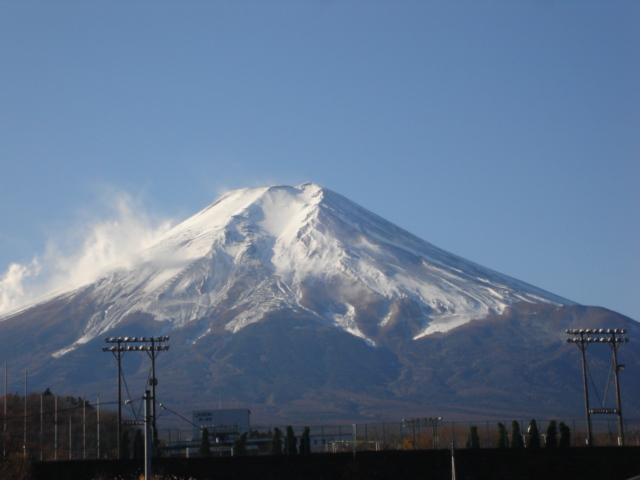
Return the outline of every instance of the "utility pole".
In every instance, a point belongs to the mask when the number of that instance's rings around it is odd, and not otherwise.
[[[7,425],[7,364],[5,361],[4,389],[4,415],[3,438],[3,459],[6,459],[6,447]]]
[[[456,480],[455,458],[455,441],[451,443],[451,466],[452,480]]]
[[[592,447],[592,438],[588,391],[587,376],[585,351],[590,341],[589,338],[584,336],[587,331],[591,333],[591,329],[583,329],[577,330],[569,329],[565,331],[568,334],[576,334],[580,337],[567,338],[567,342],[576,344],[581,351],[582,361],[583,386],[584,390],[585,406],[587,429],[587,445]]]
[[[615,330],[610,333],[612,337],[609,337],[609,344],[612,349],[613,360],[615,376],[616,398],[617,414],[618,418],[619,446],[624,446],[624,436],[621,403],[620,393],[619,374],[618,376],[619,371],[624,370],[625,366],[623,365],[619,365],[617,359],[617,350],[621,344],[628,341],[628,339],[624,337],[616,336],[616,334],[624,334],[625,330]]]
[[[83,459],[86,459],[86,395],[83,395]]]
[[[151,480],[151,476],[152,470],[151,465],[151,461],[153,449],[152,441],[151,422],[151,410],[150,406],[152,398],[150,391],[146,390],[143,398],[145,407],[145,480]]]
[[[431,422],[432,432],[432,448],[434,449],[438,449],[439,447],[438,426],[441,421],[442,423],[442,417],[428,417],[428,418],[424,420]]]
[[[121,345],[125,340],[121,337],[116,338],[110,337],[112,338],[105,338],[105,342],[110,343],[117,343],[117,346],[103,347],[104,352],[108,351],[112,352],[117,362],[117,425],[116,429],[117,439],[117,443],[118,459],[122,459],[122,444],[121,440],[122,412],[121,387],[121,378],[122,374],[121,365],[121,360],[124,354],[125,349]]]
[[[96,447],[97,459],[100,459],[100,397],[98,393],[97,397],[97,401],[96,405],[97,409],[97,416],[96,420],[97,426],[97,432]]]
[[[58,406],[57,395],[54,395],[54,460],[58,461]]]
[[[24,428],[23,449],[24,457],[27,458],[27,384],[28,372],[29,371],[25,370],[24,396]]]
[[[155,439],[157,435],[156,412],[156,387],[158,383],[155,373],[155,363],[156,357],[160,350],[160,348],[155,348],[163,345],[156,345],[156,343],[160,343],[163,341],[168,341],[170,337],[166,336],[166,337],[150,337],[151,347],[147,352],[151,360],[151,378],[149,382],[151,386],[152,404],[151,423],[152,431],[152,435],[154,442],[154,451],[155,449]],[[166,346],[167,350],[168,346]]]
[[[43,461],[43,427],[44,419],[43,400],[44,396],[42,393],[40,396],[40,434],[39,439],[40,461]]]

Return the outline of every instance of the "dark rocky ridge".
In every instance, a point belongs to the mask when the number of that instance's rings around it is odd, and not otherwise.
[[[584,414],[580,355],[577,347],[566,343],[565,328],[626,327],[630,341],[619,349],[619,361],[627,366],[621,377],[623,405],[626,418],[638,417],[640,354],[637,342],[640,332],[637,322],[603,308],[579,306],[554,306],[520,303],[498,315],[493,315],[446,332],[411,340],[400,327],[381,333],[378,347],[372,347],[358,337],[322,323],[316,316],[293,311],[278,311],[232,335],[220,328],[194,343],[189,339],[203,326],[193,322],[171,332],[170,351],[161,353],[157,361],[158,400],[185,410],[216,407],[219,397],[225,407],[250,407],[255,423],[396,420],[401,417],[438,414],[451,418],[582,418]],[[102,353],[103,339],[96,339],[57,359],[50,355],[73,335],[91,306],[77,307],[72,300],[59,298],[0,323],[0,334],[3,340],[0,362],[8,362],[12,389],[18,391],[23,371],[28,369],[30,389],[44,391],[48,386],[55,392],[77,395],[101,393],[101,399],[115,398],[115,362],[110,353]],[[127,353],[122,363],[130,390],[141,396],[149,371],[149,361],[143,353]],[[135,336],[160,334],[162,325],[143,313],[126,318],[110,335]],[[587,350],[592,373],[602,393],[612,353],[607,345],[597,344]]]

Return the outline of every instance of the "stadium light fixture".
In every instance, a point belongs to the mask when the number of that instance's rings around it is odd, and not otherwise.
[[[415,449],[415,430],[417,427],[420,432],[420,427],[430,425],[431,427],[433,439],[433,448],[437,448],[438,440],[437,433],[437,429],[439,422],[442,422],[442,417],[421,417],[417,418],[403,418],[402,420],[404,425],[412,430],[413,444],[413,449]]]
[[[123,355],[127,352],[147,352],[152,361],[152,373],[149,382],[152,388],[152,392],[151,396],[152,400],[151,427],[155,433],[156,427],[156,386],[158,383],[155,373],[155,359],[159,352],[169,350],[169,346],[163,343],[169,341],[170,337],[166,334],[165,336],[145,337],[105,337],[104,342],[112,345],[102,347],[103,352],[112,352],[117,361],[117,369],[118,421],[117,425],[118,447],[118,459],[122,458],[121,445],[122,408],[121,391],[121,379],[122,375],[121,362]]]
[[[618,371],[624,371],[624,365],[618,365],[617,358],[617,350],[624,343],[628,343],[628,338],[623,336],[627,333],[626,329],[598,328],[600,329],[567,329],[566,333],[573,336],[567,338],[567,342],[576,344],[581,351],[582,357],[583,382],[585,397],[585,405],[587,424],[587,442],[590,447],[592,444],[592,439],[590,414],[608,414],[615,413],[618,417],[618,425],[619,435],[618,442],[620,446],[624,446],[624,437],[619,382]],[[617,405],[615,409],[607,408],[589,409],[588,389],[586,371],[586,360],[585,353],[587,348],[590,343],[606,343],[612,348],[612,359],[614,366],[614,373],[616,392],[616,401]]]

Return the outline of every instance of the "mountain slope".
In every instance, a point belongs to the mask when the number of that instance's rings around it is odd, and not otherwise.
[[[584,307],[441,250],[399,228],[337,194],[312,184],[233,190],[171,230],[127,264],[117,265],[100,280],[2,318],[0,330],[3,341],[0,362],[10,362],[12,369],[28,369],[33,388],[113,393],[114,364],[101,350],[104,336],[130,336],[171,335],[171,350],[161,355],[158,362],[159,398],[171,405],[205,409],[221,396],[230,404],[248,406],[260,419],[321,420],[392,418],[437,412],[455,416],[511,414],[581,416],[581,388],[579,355],[564,342],[564,329],[580,327],[628,328],[631,336],[639,333],[636,321],[596,307]],[[148,378],[148,363],[142,355],[127,354],[124,373],[143,390]],[[629,372],[640,373],[640,351],[630,342],[620,354]],[[640,394],[639,386],[627,386],[634,395]]]
[[[116,265],[110,274],[72,294],[80,294],[97,307],[78,339],[56,353],[61,355],[115,327],[128,315],[139,312],[151,314],[157,321],[166,322],[164,333],[203,318],[209,318],[213,324],[234,333],[261,319],[269,312],[290,308],[311,313],[317,320],[343,329],[374,344],[380,342],[386,331],[394,329],[400,318],[411,317],[405,333],[413,338],[450,329],[491,313],[501,313],[505,307],[519,301],[559,305],[571,302],[448,253],[414,236],[332,192],[311,183],[295,187],[272,187],[236,190],[228,193],[200,212],[171,230],[128,265]],[[198,332],[191,340],[196,341],[208,332],[208,328]]]

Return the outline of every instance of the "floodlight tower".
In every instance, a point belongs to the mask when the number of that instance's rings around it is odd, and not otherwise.
[[[110,337],[104,339],[106,343],[117,343],[117,346],[105,347],[102,348],[103,352],[111,351],[116,359],[117,363],[117,388],[118,406],[117,437],[118,460],[122,458],[121,445],[121,432],[122,416],[121,393],[121,360],[124,353],[124,347],[120,346],[123,341],[124,343],[124,338],[120,337],[116,338]]]
[[[422,420],[429,422],[431,423],[433,442],[433,448],[435,449],[439,448],[439,439],[437,431],[439,422],[442,422],[442,417],[428,417]]]
[[[621,329],[608,329],[607,332],[608,336],[607,341],[612,349],[612,353],[614,365],[615,382],[616,390],[617,411],[618,419],[619,441],[619,446],[624,446],[623,422],[622,417],[619,378],[618,372],[625,369],[625,365],[619,365],[617,359],[617,351],[621,344],[628,342],[628,338],[620,336],[625,334],[627,330]]]
[[[152,344],[146,346],[145,350],[151,359],[152,365],[152,369],[151,378],[149,382],[152,388],[151,394],[152,402],[151,423],[153,434],[155,440],[156,430],[156,386],[158,383],[155,373],[155,363],[156,357],[160,351],[165,351],[169,350],[169,345],[163,345],[162,342],[169,341],[170,337],[168,336],[160,336],[158,337],[151,337],[147,340]]]
[[[420,419],[414,418],[403,418],[403,424],[404,427],[408,427],[411,429],[412,433],[412,446],[413,450],[416,450],[415,439],[415,431],[416,427],[419,427],[420,423]]]
[[[589,342],[589,339],[584,335],[592,331],[589,329],[567,329],[566,334],[580,335],[566,339],[568,343],[573,343],[577,345],[581,352],[582,360],[583,383],[585,400],[585,407],[587,426],[587,445],[592,447],[592,440],[591,425],[589,409],[589,402],[587,378],[585,352]]]
[[[121,395],[121,360],[125,352],[134,351],[146,351],[150,356],[152,363],[152,373],[150,381],[152,388],[152,405],[151,424],[154,436],[156,429],[156,403],[155,388],[158,383],[155,374],[155,361],[157,354],[161,351],[165,351],[169,350],[169,346],[162,343],[169,340],[169,336],[161,336],[157,337],[108,337],[103,340],[110,344],[118,344],[101,348],[105,352],[112,352],[117,360],[118,366],[118,386],[117,390],[118,400],[118,420],[117,424],[118,446],[118,458],[122,458],[121,451],[121,426],[122,422]],[[137,344],[144,343],[144,345],[128,345],[131,343]]]
[[[426,425],[431,424],[432,435],[433,439],[433,444],[432,448],[438,448],[439,444],[437,433],[437,429],[438,423],[442,421],[442,417],[423,417],[421,418],[413,418],[403,419],[404,426],[411,428],[412,432],[413,444],[413,449],[416,450],[415,443],[415,428],[417,427],[420,435],[420,427]]]
[[[590,418],[590,414],[610,414],[615,413],[618,417],[619,443],[620,447],[624,445],[623,423],[622,416],[620,393],[618,372],[624,369],[624,365],[618,365],[617,358],[617,350],[622,343],[628,343],[628,338],[621,336],[627,333],[625,329],[604,329],[567,329],[565,333],[576,336],[567,339],[567,343],[573,343],[577,344],[582,353],[583,377],[585,396],[585,404],[586,410],[588,445],[592,446],[592,439]],[[586,367],[585,352],[589,343],[608,343],[612,350],[612,358],[614,369],[616,392],[616,409],[604,408],[590,409],[588,399],[588,389],[586,377]],[[598,337],[590,337],[591,334],[600,335],[606,335]]]

